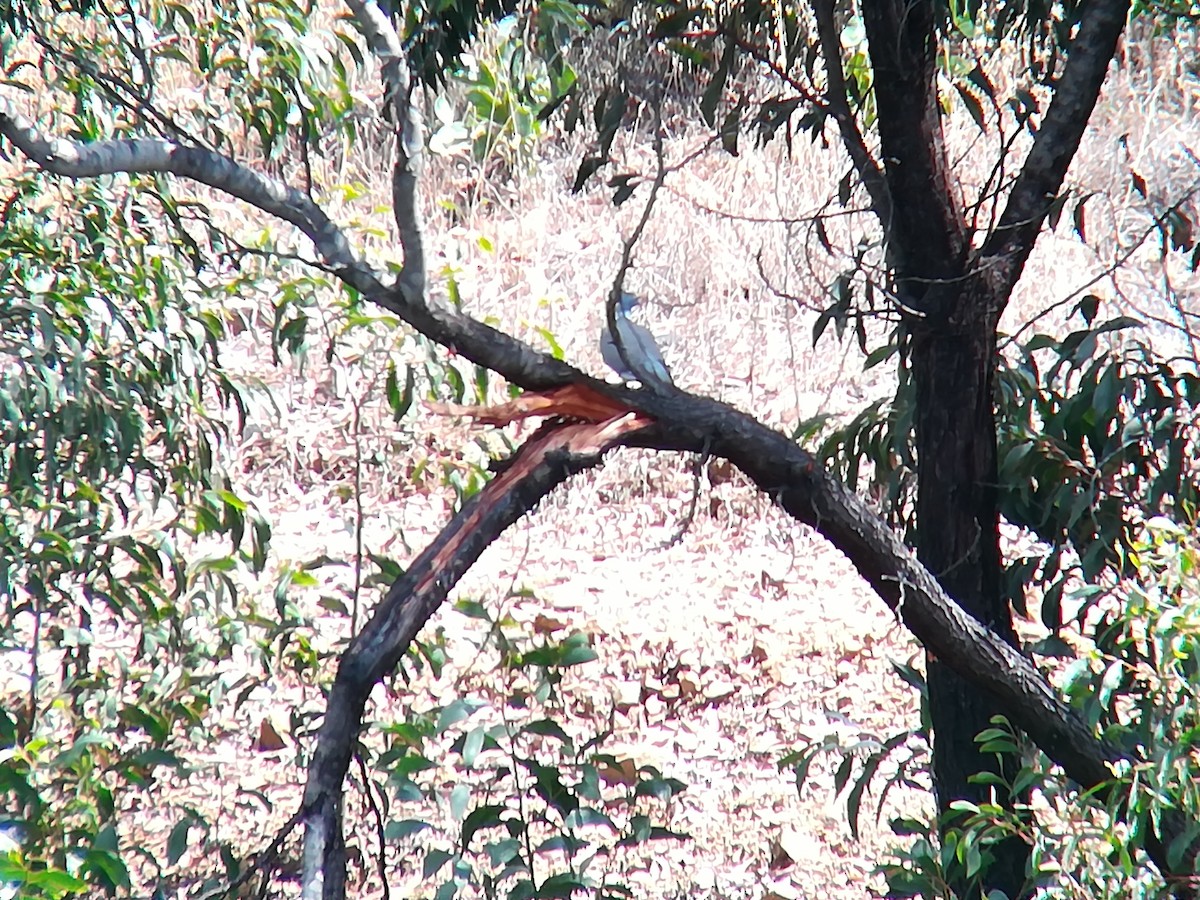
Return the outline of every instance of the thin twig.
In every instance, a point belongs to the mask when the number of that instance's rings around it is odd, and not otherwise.
[[[355,510],[355,552],[354,581],[352,593],[351,627],[350,631],[351,637],[357,633],[363,577],[364,513],[362,499],[362,449],[361,412],[362,398],[354,397],[352,401],[353,411],[354,468],[353,470]]]
[[[376,798],[373,790],[374,782],[370,777],[361,753],[357,753],[353,756],[358,765],[364,793],[369,807],[374,815],[379,851],[377,860],[378,864],[378,873],[381,880],[383,900],[390,900],[390,890],[387,877],[386,844],[384,819],[381,807]]]
[[[701,453],[693,455],[692,475],[693,481],[693,488],[688,509],[671,538],[656,549],[660,550],[667,550],[678,544],[694,522],[701,486],[701,475],[704,467],[711,458],[711,448],[710,443],[707,439]]]
[[[272,870],[282,848],[283,842],[300,823],[308,811],[302,804],[278,832],[269,845],[255,858],[254,862],[229,883],[204,895],[202,900],[219,897],[236,895],[237,889],[246,883],[256,872],[268,873]]]
[[[1076,299],[1093,286],[1121,269],[1143,246],[1153,233],[1161,231],[1169,216],[1200,191],[1200,186],[1193,188],[1186,193],[1174,204],[1161,214],[1154,218],[1152,222],[1125,251],[1101,271],[1061,299],[1051,304],[1030,318],[1001,343],[1001,347],[1015,343],[1019,337],[1042,319]]]
[[[185,139],[196,145],[211,149],[211,145],[176,122],[174,118],[165,114],[155,106],[150,97],[139,92],[129,83],[102,70],[91,61],[70,51],[64,51],[35,29],[31,29],[31,33],[38,46],[53,59],[69,61],[72,65],[96,80],[98,86],[111,101],[130,112],[138,115],[161,136],[173,140]]]
[[[622,362],[631,372],[640,373],[641,366],[631,359],[621,337],[622,332],[617,326],[617,306],[622,295],[625,276],[632,264],[633,250],[641,238],[651,216],[658,194],[664,183],[669,170],[665,161],[661,115],[661,105],[657,102],[654,106],[655,114],[655,126],[653,144],[656,161],[656,172],[640,217],[633,231],[623,242],[621,260],[610,290],[606,306],[606,316],[609,330]],[[655,390],[665,387],[654,378],[646,385]]]

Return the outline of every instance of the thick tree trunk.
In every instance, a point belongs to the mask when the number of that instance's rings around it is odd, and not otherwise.
[[[863,13],[874,68],[881,150],[890,199],[890,220],[884,223],[892,243],[897,290],[905,307],[918,313],[910,317],[910,363],[917,390],[915,417],[918,467],[917,554],[948,592],[977,619],[1011,642],[1012,626],[1002,592],[998,530],[996,455],[993,392],[995,341],[994,298],[980,295],[978,282],[966,277],[966,226],[955,199],[942,135],[937,90],[936,5],[928,0],[864,0]],[[933,771],[940,812],[946,812],[952,800],[989,800],[985,791],[968,780],[993,762],[979,754],[974,738],[998,711],[994,699],[977,691],[931,656],[927,668],[933,736]],[[999,847],[984,888],[998,888],[1015,897],[1023,880],[1026,854],[1018,842]]]
[[[1014,640],[1008,605],[1003,594],[998,529],[996,444],[993,395],[996,317],[1007,298],[985,295],[986,285],[971,275],[966,224],[956,199],[943,139],[937,89],[937,22],[942,14],[933,0],[864,0],[862,8],[875,76],[881,156],[890,197],[890,218],[884,222],[892,248],[896,290],[909,316],[909,360],[916,387],[915,413],[918,478],[916,546],[918,557],[962,608],[1010,643]],[[978,691],[931,655],[926,662],[933,736],[933,773],[940,812],[945,813],[954,800],[988,801],[988,791],[968,780],[996,762],[979,754],[975,739],[998,711],[995,699]],[[985,876],[984,892],[995,887],[1015,898],[1024,880],[1027,847],[1012,839],[994,849],[995,861]],[[951,885],[961,895],[966,885]]]
[[[917,553],[922,562],[966,611],[1007,641],[1015,645],[1009,605],[1003,591],[998,527],[996,438],[994,416],[995,330],[988,321],[960,322],[925,319],[914,321],[910,359],[916,390],[916,440],[919,468],[917,507]],[[952,800],[988,801],[989,788],[970,783],[970,777],[996,762],[979,754],[974,738],[997,712],[995,702],[930,654],[927,658],[927,677],[934,746],[933,771],[939,810],[945,814]],[[1010,897],[1018,896],[1025,874],[1027,847],[1012,839],[994,848],[997,859],[988,873],[985,889],[999,888]],[[976,297],[963,297],[959,308],[987,309]]]

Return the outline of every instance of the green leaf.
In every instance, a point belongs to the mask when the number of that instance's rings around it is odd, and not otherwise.
[[[582,806],[567,816],[566,827],[570,828],[597,827],[602,827],[615,834],[619,832],[619,828],[610,816],[597,809]]]
[[[131,885],[128,871],[124,863],[115,851],[94,849],[86,853],[82,866],[83,870],[94,874],[107,890],[129,889]]]
[[[955,87],[959,96],[968,112],[971,116],[980,132],[986,134],[987,130],[985,116],[982,104],[972,91],[960,83],[956,82]]]
[[[1120,688],[1124,681],[1125,671],[1124,663],[1118,660],[1109,664],[1104,672],[1097,698],[1098,705],[1105,710],[1112,708],[1112,699],[1115,692]]]
[[[385,385],[385,395],[392,410],[394,421],[398,422],[407,414],[413,403],[415,387],[415,372],[412,365],[407,365],[404,387],[401,391],[398,383],[397,370],[394,362],[389,361]]]
[[[464,782],[460,782],[451,789],[450,796],[450,808],[453,819],[457,821],[462,821],[466,815],[467,808],[471,795],[471,787]]]
[[[438,716],[436,727],[437,733],[441,734],[453,726],[473,715],[480,709],[488,705],[485,701],[474,698],[460,697],[442,708]]]
[[[608,162],[607,156],[585,156],[581,162],[576,174],[572,188],[572,193],[579,193],[590,178],[604,165]]]
[[[1074,229],[1080,240],[1086,243],[1086,233],[1085,206],[1088,201],[1095,194],[1090,192],[1079,199],[1074,208],[1072,215]],[[1085,316],[1086,320],[1090,323],[1092,319]]]
[[[169,865],[175,865],[186,851],[188,844],[188,833],[193,823],[192,818],[189,816],[176,823],[169,835],[167,845],[167,857]]]
[[[431,849],[426,853],[422,868],[422,872],[423,878],[427,880],[431,878],[449,862],[455,858],[453,854],[443,850],[437,849]]]
[[[741,129],[741,117],[744,110],[744,103],[739,103],[727,113],[721,125],[719,132],[723,150],[730,155],[735,157],[739,155],[738,143]]]
[[[687,785],[677,779],[665,778],[658,774],[656,770],[650,769],[653,773],[651,777],[640,780],[635,789],[635,796],[650,796],[662,801],[667,801],[686,790]]]
[[[592,886],[572,873],[559,873],[550,876],[544,880],[533,895],[540,900],[571,900],[576,893],[588,890]]]
[[[574,745],[571,739],[558,723],[550,719],[543,718],[532,722],[520,729],[519,734],[533,734],[553,738],[561,742],[569,753]]]
[[[535,791],[550,807],[564,817],[578,808],[579,804],[572,791],[563,783],[557,770],[553,767],[540,764],[532,760],[521,760],[521,764],[535,777]]]
[[[854,176],[854,170],[852,169],[847,171],[838,184],[838,200],[839,204],[843,209],[847,208],[851,197],[852,184],[852,180]]]
[[[567,637],[563,642],[561,655],[558,662],[560,666],[566,667],[580,665],[597,660],[600,656],[591,648],[589,636],[581,632],[576,632]]]
[[[724,24],[722,31],[724,35],[724,48],[712,78],[701,97],[700,110],[705,123],[710,127],[714,127],[716,123],[716,111],[724,95],[725,87],[733,65],[736,42],[733,36],[734,24],[731,16]]]
[[[403,840],[430,829],[431,825],[423,820],[413,819],[390,821],[385,825],[384,832],[385,839],[389,841],[398,841]]]
[[[536,334],[542,338],[550,349],[552,356],[556,359],[562,360],[566,357],[563,349],[552,332],[548,329],[540,326],[534,329]]]
[[[53,869],[42,870],[42,871],[26,873],[22,880],[26,886],[39,888],[41,893],[57,896],[73,894],[83,891],[87,885],[84,881],[75,877],[64,871]],[[0,871],[0,876],[7,880],[11,877]]]
[[[1087,294],[1076,304],[1075,309],[1084,319],[1086,323],[1090,325],[1096,318],[1101,300],[1101,298],[1094,294]]]
[[[506,839],[485,845],[485,849],[490,865],[497,867],[506,866],[511,863],[517,863],[517,871],[526,871],[520,856],[522,847],[521,842],[515,838],[506,838]]]
[[[898,346],[892,342],[873,351],[866,357],[863,365],[864,371],[869,370],[879,364],[891,358],[897,354],[899,350]]]
[[[465,766],[469,768],[473,768],[478,755],[484,744],[487,732],[484,727],[476,727],[466,735],[461,755]]]
[[[702,12],[701,8],[683,6],[658,19],[649,36],[653,40],[677,36],[683,32],[696,16]]]
[[[460,846],[465,854],[468,850],[473,837],[482,829],[502,826],[501,814],[505,811],[505,807],[501,805],[484,805],[473,810],[465,818],[461,827]]]

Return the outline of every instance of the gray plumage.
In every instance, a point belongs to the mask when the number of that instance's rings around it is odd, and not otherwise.
[[[623,292],[615,307],[615,314],[617,333],[629,362],[628,366],[621,354],[606,322],[601,334],[601,352],[603,361],[625,381],[655,382],[671,384],[673,380],[656,340],[648,329],[629,320],[628,315],[639,302],[636,296],[627,292]]]

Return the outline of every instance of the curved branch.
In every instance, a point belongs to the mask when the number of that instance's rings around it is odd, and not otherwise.
[[[118,174],[171,174],[196,181],[223,192],[297,228],[313,242],[319,265],[372,301],[388,309],[416,329],[447,348],[476,347],[473,360],[527,389],[542,389],[566,384],[583,377],[577,369],[538,351],[504,333],[447,307],[428,304],[423,295],[424,275],[405,262],[406,275],[393,285],[385,284],[377,272],[354,252],[344,232],[307,194],[253,170],[220,153],[157,139],[112,140],[87,143],[47,137],[7,102],[0,102],[0,134],[45,171],[73,179]],[[420,228],[413,219],[401,231],[419,243]]]
[[[188,178],[224,192],[294,226],[311,239],[323,266],[334,270],[362,268],[370,271],[353,252],[343,232],[307,194],[261,174],[217,152],[159,139],[130,139],[98,141],[91,144],[45,137],[31,121],[19,113],[7,102],[0,102],[0,135],[8,139],[31,160],[47,172],[71,178],[86,178],[117,174],[172,174]]]
[[[1025,657],[959,607],[895,534],[859,498],[786,437],[719,401],[679,393],[636,391],[628,394],[643,417],[612,418],[608,423],[544,426],[536,440],[564,442],[548,453],[543,444],[522,448],[517,481],[506,471],[465,508],[394,585],[372,619],[342,659],[313,761],[304,805],[311,821],[305,860],[321,857],[326,874],[345,871],[337,800],[370,688],[393,668],[410,641],[483,549],[550,490],[574,473],[597,463],[604,448],[618,443],[664,450],[708,451],[732,461],[786,512],[817,530],[848,557],[856,569],[933,655],[997,699],[1001,709],[1083,788],[1105,797],[1113,780],[1112,766],[1132,756],[1097,737]],[[1165,849],[1174,837],[1187,832],[1188,822],[1164,821],[1163,835],[1147,837],[1147,849],[1162,873],[1190,873],[1191,854],[1172,868]]]
[[[1090,787],[1112,778],[1108,765],[1126,757],[1119,749],[1098,739],[1025,657],[958,606],[903,542],[861,499],[822,467],[813,456],[777,432],[738,411],[715,400],[681,394],[665,398],[639,396],[638,409],[659,421],[656,428],[636,436],[637,443],[664,449],[696,449],[699,442],[709,439],[713,455],[730,459],[788,514],[815,529],[837,547],[929,652],[975,684],[995,695],[1011,716],[1075,780]]]

